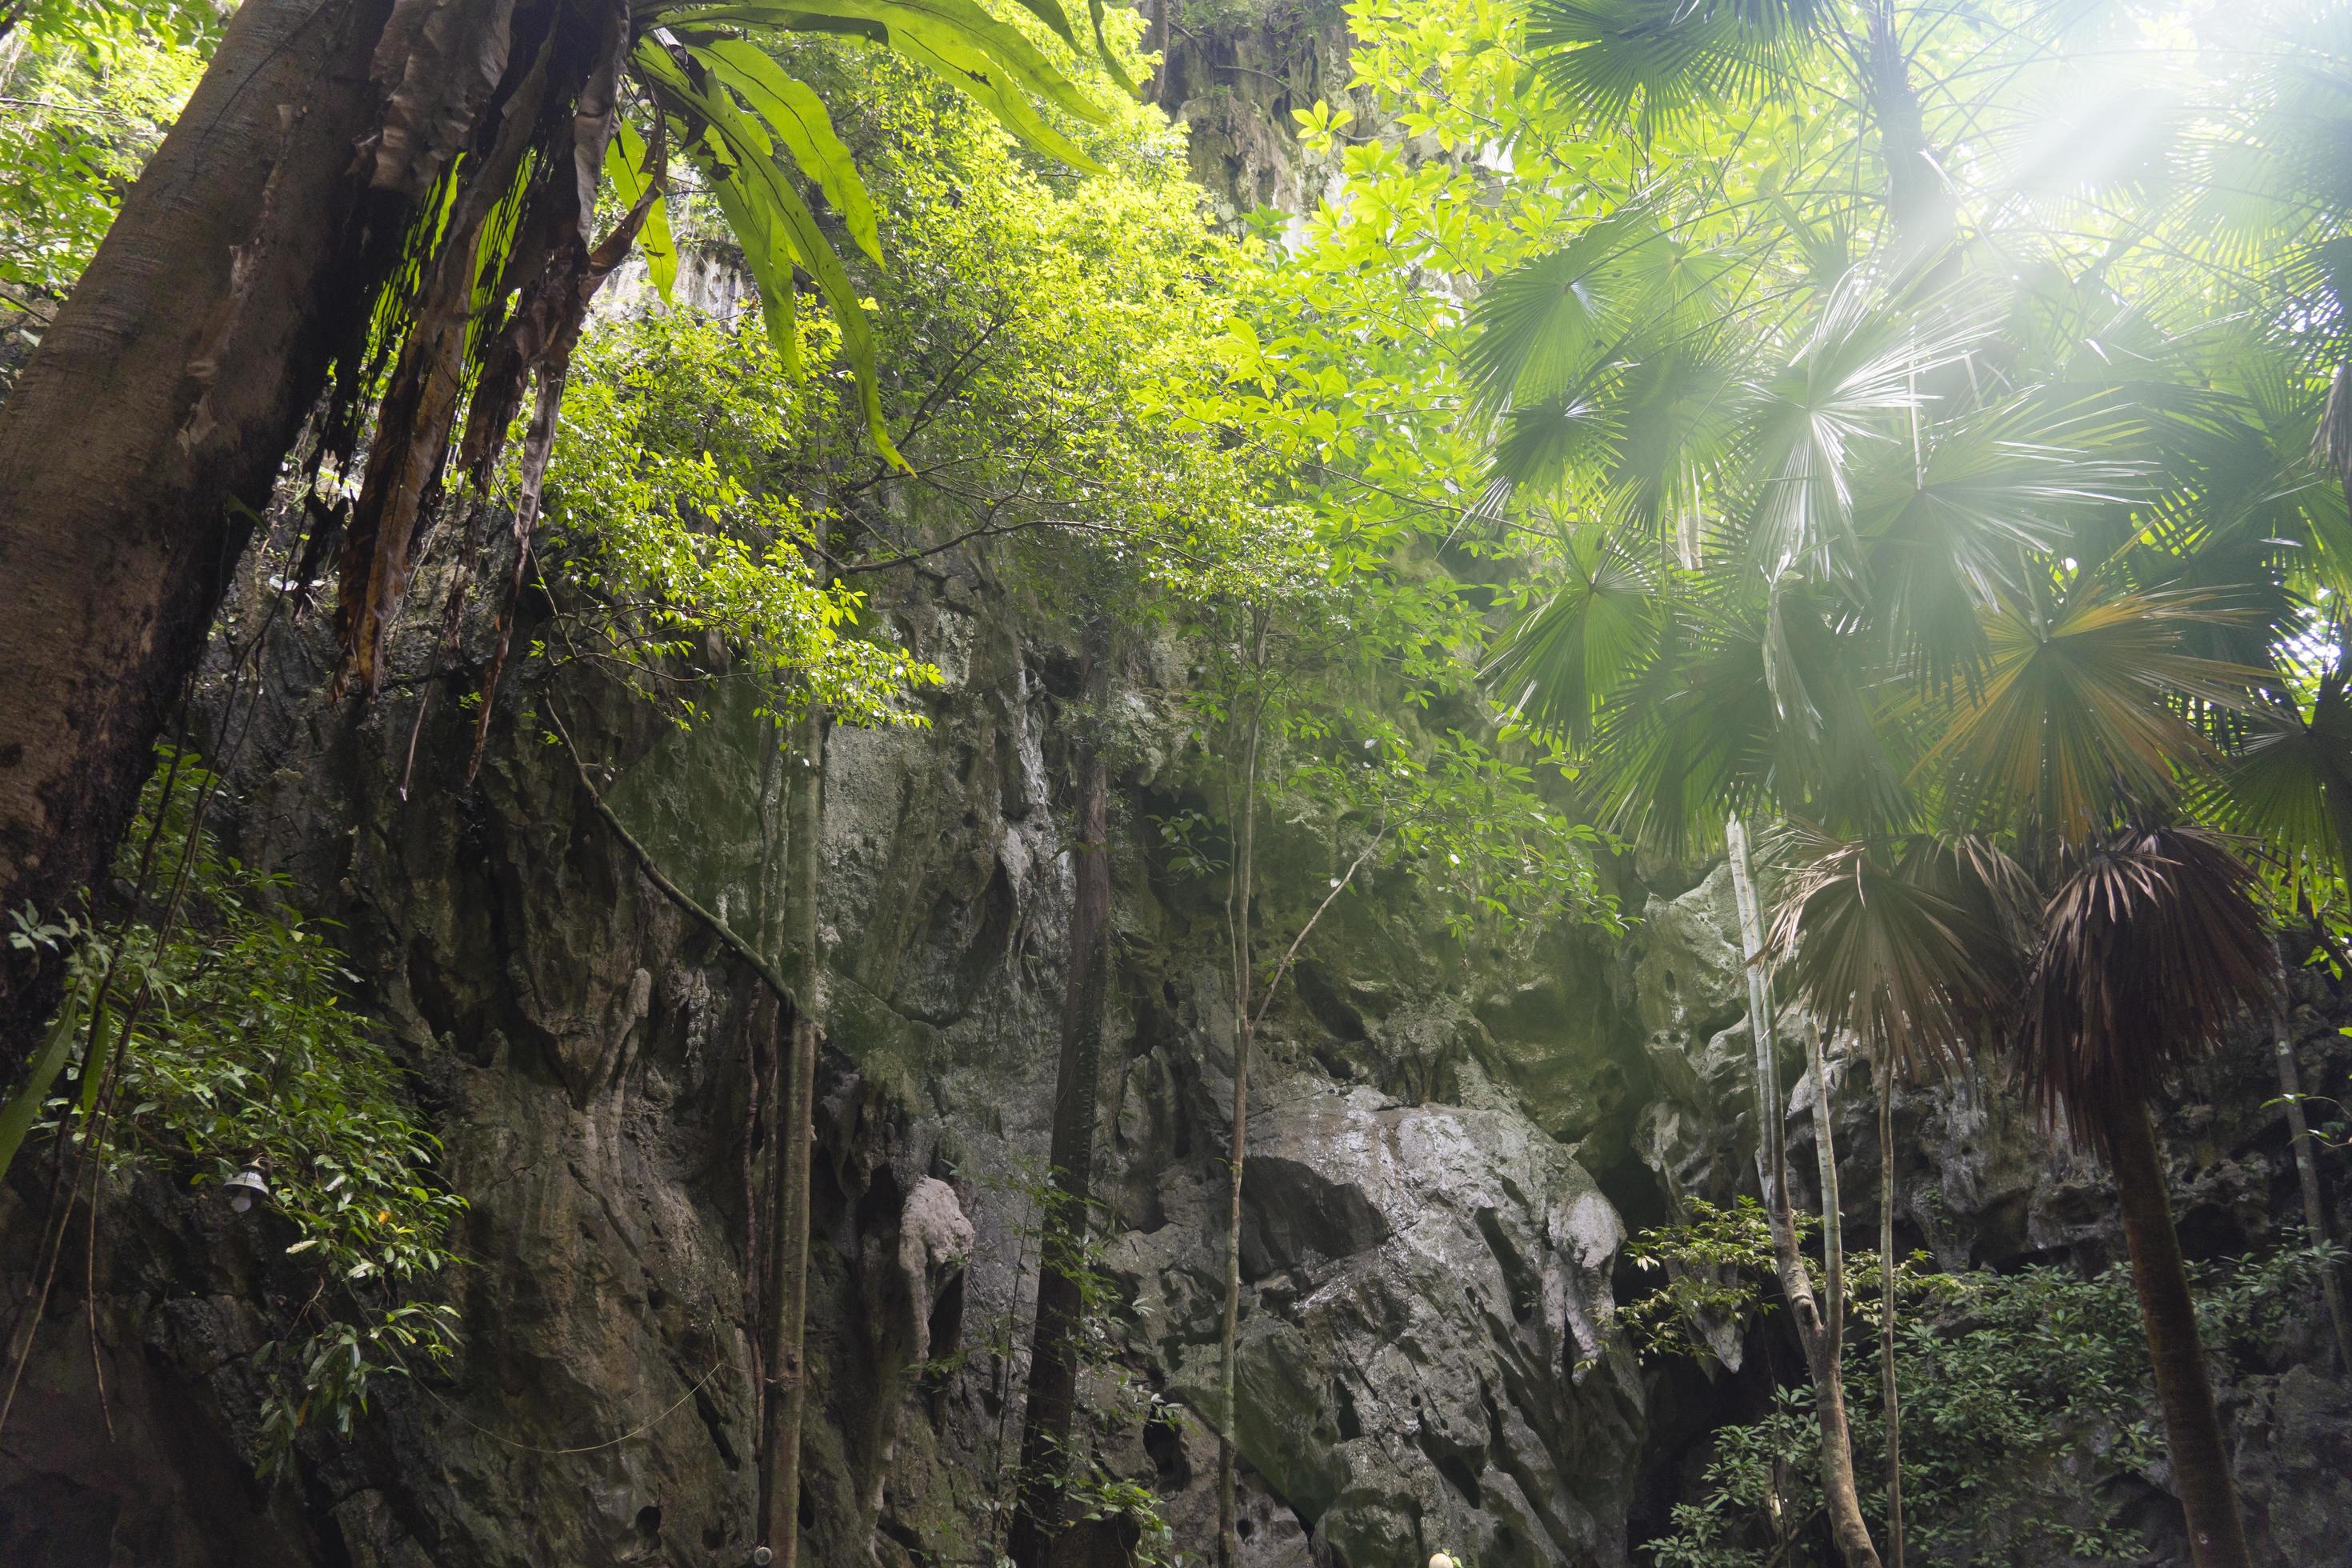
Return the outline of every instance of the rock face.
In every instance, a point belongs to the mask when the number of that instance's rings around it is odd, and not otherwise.
[[[315,647],[278,644],[226,825],[240,855],[290,877],[309,910],[338,920],[368,1002],[411,1064],[469,1212],[448,1290],[466,1323],[454,1367],[383,1384],[352,1442],[311,1434],[286,1482],[251,1479],[267,1370],[254,1355],[293,1310],[268,1215],[239,1224],[151,1177],[110,1193],[92,1315],[70,1270],[56,1292],[0,1453],[0,1561],[40,1565],[725,1563],[747,1559],[755,1509],[760,1148],[767,1127],[750,1090],[776,1046],[776,1015],[743,966],[653,887],[586,804],[561,753],[509,741],[470,791],[447,784],[471,740],[462,714],[428,719],[412,798],[394,790],[414,710],[322,710]],[[1638,1371],[1600,1335],[1629,1206],[1747,1188],[1755,1147],[1740,973],[1722,871],[1643,896],[1635,935],[1607,949],[1572,935],[1466,971],[1414,925],[1411,889],[1376,886],[1323,932],[1262,1036],[1244,1206],[1239,1439],[1252,1568],[1377,1568],[1449,1550],[1482,1565],[1623,1565],[1709,1427],[1738,1410],[1732,1385]],[[967,572],[895,608],[903,632],[950,674],[932,730],[835,734],[828,753],[823,867],[830,1043],[821,1071],[805,1528],[812,1563],[898,1564],[981,1560],[1016,1430],[1070,888],[1060,713],[1076,690],[1069,659],[1025,640],[984,579]],[[1160,667],[1131,670],[1133,752],[1115,826],[1117,984],[1102,1075],[1103,1273],[1136,1310],[1107,1342],[1098,1403],[1139,1388],[1197,1414],[1108,1425],[1105,1466],[1157,1491],[1181,1548],[1212,1541],[1215,1350],[1234,1033],[1217,909],[1153,868],[1149,819],[1167,809]],[[1999,1082],[1929,1085],[1900,1100],[1899,1237],[1954,1266],[2117,1258],[2111,1194]],[[605,794],[682,884],[753,941],[772,943],[785,887],[775,734],[738,698],[688,738],[565,689],[571,724],[613,768]],[[2315,1326],[2224,1392],[2251,1516],[2278,1562],[2326,1562],[2352,1504],[2352,1415]],[[2297,1206],[2266,1051],[2252,1038],[2190,1077],[2168,1123],[2184,1234],[2205,1258],[2269,1244]],[[1874,1220],[1878,1184],[1861,1074],[1832,1082],[1853,1227]],[[2305,975],[2294,1022],[2306,1086],[2352,1071],[2336,995]],[[29,1278],[42,1183],[19,1176],[0,1239],[9,1285]],[[1119,1531],[1097,1521],[1070,1534],[1066,1563],[1123,1561]],[[1790,1060],[1792,1171],[1810,1171],[1810,1085]]]
[[[239,1229],[152,1178],[114,1197],[100,1247],[96,1342],[119,1441],[102,1444],[79,1291],[58,1291],[0,1460],[0,1559],[12,1563],[705,1563],[744,1561],[756,1504],[758,1153],[752,1085],[777,1045],[775,1010],[742,965],[648,882],[549,747],[501,744],[472,790],[450,784],[469,727],[452,704],[427,717],[411,798],[394,790],[414,707],[322,710],[312,632],[278,641],[224,829],[248,862],[289,875],[308,910],[335,920],[374,1011],[412,1066],[468,1210],[449,1293],[465,1318],[462,1355],[446,1373],[383,1382],[355,1442],[306,1436],[289,1481],[249,1480],[267,1372],[253,1357],[284,1310],[268,1216]],[[821,1072],[805,1536],[814,1563],[975,1561],[1018,1426],[1018,1346],[1035,1272],[1034,1175],[1045,1146],[1070,884],[1058,717],[1071,673],[968,574],[896,610],[902,631],[950,675],[930,731],[835,733],[826,759],[824,879],[829,1045]],[[1643,1417],[1638,1377],[1597,1335],[1622,1225],[1575,1157],[1478,1067],[1480,1029],[1427,963],[1368,988],[1330,961],[1268,1023],[1245,1207],[1242,1437],[1255,1558],[1368,1567],[1453,1547],[1490,1563],[1620,1563]],[[1128,1375],[1197,1409],[1212,1398],[1233,1028],[1215,966],[1223,935],[1197,894],[1160,885],[1146,849],[1157,693],[1146,670],[1136,681],[1138,751],[1115,847],[1120,963],[1102,1085],[1108,1265],[1144,1308],[1113,1352]],[[604,793],[683,887],[756,942],[772,942],[782,900],[780,761],[772,731],[736,698],[687,738],[569,689],[550,694],[608,772]],[[1124,1462],[1160,1486],[1189,1549],[1207,1546],[1213,1442],[1192,1429],[1129,1435]],[[1411,921],[1375,908],[1332,944],[1410,949]],[[14,1224],[11,1280],[32,1272]]]
[[[1623,1235],[1616,1212],[1561,1146],[1508,1109],[1402,1104],[1375,1090],[1300,1075],[1269,1085],[1255,1114],[1244,1188],[1243,1269],[1249,1300],[1238,1352],[1239,1450],[1275,1494],[1307,1523],[1326,1559],[1358,1563],[1419,1562],[1444,1548],[1496,1565],[1623,1562],[1623,1519],[1642,1422],[1638,1379],[1622,1354],[1604,1349],[1597,1320],[1610,1306],[1608,1270]],[[1214,1409],[1217,1234],[1195,1182],[1169,1208],[1171,1223],[1118,1238],[1108,1261],[1134,1289],[1173,1392]]]

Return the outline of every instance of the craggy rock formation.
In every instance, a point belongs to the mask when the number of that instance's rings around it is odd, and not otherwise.
[[[0,1452],[0,1562],[37,1568],[145,1563],[254,1568],[743,1563],[753,1510],[761,1110],[751,1091],[778,1042],[775,1013],[742,964],[662,895],[592,813],[562,752],[535,743],[514,680],[479,782],[462,782],[479,646],[435,692],[408,799],[397,791],[436,627],[410,627],[377,707],[324,706],[324,634],[314,623],[275,635],[255,705],[215,668],[199,703],[203,749],[234,764],[225,832],[249,862],[289,873],[307,910],[339,922],[367,1004],[410,1065],[469,1211],[449,1289],[467,1336],[448,1372],[383,1384],[352,1443],[312,1434],[285,1481],[255,1481],[262,1344],[295,1310],[266,1209],[240,1219],[152,1177],[109,1189],[91,1310],[78,1263],[61,1279]],[[1387,1568],[1447,1547],[1485,1567],[1626,1564],[1720,1422],[1749,1411],[1759,1371],[1639,1370],[1601,1338],[1625,1229],[1664,1219],[1675,1198],[1751,1189],[1755,1134],[1727,877],[1619,866],[1633,936],[1607,945],[1571,931],[1468,965],[1415,922],[1412,887],[1378,879],[1321,932],[1265,1032],[1244,1202],[1244,1559],[1253,1568]],[[898,633],[948,674],[929,731],[836,731],[827,759],[823,881],[829,1046],[821,1071],[805,1526],[817,1565],[974,1562],[1019,1414],[1014,1331],[1034,1277],[1032,1179],[1045,1147],[1070,885],[1064,708],[1077,694],[1075,659],[1025,636],[1018,607],[975,565],[952,559],[888,610]],[[1117,1352],[1130,1378],[1181,1405],[1212,1389],[1233,1030],[1214,899],[1158,868],[1150,817],[1171,810],[1181,649],[1152,647],[1127,669],[1114,835],[1116,985],[1100,1088],[1106,1273],[1140,1309]],[[785,861],[777,739],[739,692],[691,737],[569,685],[551,698],[610,776],[607,795],[686,888],[757,942],[774,942]],[[1898,1236],[1953,1265],[2119,1257],[2109,1194],[1998,1084],[1948,1084],[1903,1098]],[[1287,139],[1289,110],[1345,93],[1344,28],[1334,12],[1279,9],[1178,37],[1171,100],[1192,128],[1195,165],[1231,213],[1316,197]],[[2317,1324],[2225,1394],[2250,1510],[2278,1562],[2336,1562],[2352,1507],[2352,1416]],[[2166,1129],[2193,1255],[2271,1243],[2298,1208],[2266,1052],[2252,1039],[2185,1084]],[[1159,1420],[1114,1436],[1109,1461],[1162,1493],[1182,1545],[1211,1540],[1213,1440]],[[2305,1087],[2322,1093],[2352,1068],[2340,1001],[2306,976],[2294,1016]],[[1865,1089],[1855,1073],[1833,1084],[1855,1226],[1878,1201]],[[30,1162],[0,1197],[0,1285],[22,1287],[47,1187]],[[1272,836],[1271,920],[1313,872],[1313,848]],[[1116,1531],[1074,1531],[1066,1562],[1118,1562]],[[1811,1084],[1790,1108],[1793,1172],[1809,1172]],[[236,630],[253,630],[268,572],[257,555],[238,597]]]
[[[239,791],[226,829],[248,860],[290,875],[307,908],[339,921],[369,1003],[411,1064],[470,1210],[449,1289],[465,1314],[465,1348],[448,1373],[384,1384],[353,1443],[310,1436],[289,1480],[252,1480],[261,1378],[252,1355],[289,1310],[266,1210],[240,1221],[152,1177],[111,1193],[98,1250],[97,1338],[114,1440],[100,1415],[78,1273],[62,1280],[0,1456],[0,1560],[34,1564],[737,1563],[749,1552],[756,1375],[744,1258],[760,1238],[750,1085],[778,1035],[772,1008],[742,966],[650,885],[586,804],[566,762],[510,721],[476,786],[459,779],[470,727],[453,703],[428,716],[411,798],[395,792],[415,699],[326,710],[316,626],[276,640],[248,738],[215,670],[206,710]],[[1292,999],[1269,1020],[1245,1195],[1242,1443],[1255,1568],[1391,1564],[1449,1547],[1482,1564],[1623,1564],[1716,1422],[1742,1414],[1749,1383],[1636,1368],[1601,1337],[1622,1236],[1683,1193],[1723,1200],[1751,1182],[1754,1134],[1726,877],[1643,893],[1635,935],[1608,951],[1571,933],[1468,968],[1413,923],[1410,886],[1378,882],[1317,941]],[[1069,883],[1060,708],[1076,695],[1073,660],[1026,640],[995,585],[967,565],[894,609],[899,629],[949,674],[932,730],[835,733],[828,757],[824,870],[831,1033],[822,1079],[807,1527],[816,1563],[967,1562],[988,1517],[1019,1381],[998,1352],[1034,1278],[1027,1163],[1045,1150]],[[1139,1307],[1119,1356],[1133,1378],[1182,1405],[1212,1390],[1232,1034],[1213,901],[1155,868],[1149,819],[1168,805],[1173,649],[1130,668],[1116,854],[1117,988],[1102,1085],[1107,1274]],[[776,737],[740,696],[689,737],[566,686],[551,696],[614,773],[605,792],[688,890],[757,940],[772,942],[784,863]],[[1997,1084],[1948,1084],[1903,1099],[1902,1237],[1954,1265],[2119,1255],[2102,1182]],[[2346,1400],[2317,1326],[2227,1394],[2251,1510],[2284,1561],[2326,1561],[2352,1458]],[[2265,1053],[2252,1041],[2194,1078],[2168,1127],[2191,1248],[2213,1256],[2272,1241],[2296,1204]],[[1162,1492],[1181,1542],[1208,1540],[1213,1446],[1197,1425],[1119,1434],[1110,1459]],[[2295,1018],[2306,1084],[2337,1083],[2352,1063],[2336,998],[2306,976]],[[1875,1212],[1868,1110],[1857,1073],[1836,1082],[1854,1224]],[[11,1282],[23,1279],[42,1184],[19,1173],[4,1235]],[[1113,1535],[1078,1533],[1071,1562],[1118,1561]],[[1790,1121],[1802,1173],[1811,1085],[1800,1082]],[[421,669],[428,627],[401,650]]]
[[[1244,1181],[1244,1272],[1253,1289],[1240,1346],[1241,1447],[1274,1493],[1314,1526],[1316,1540],[1348,1563],[1402,1562],[1443,1543],[1494,1563],[1622,1562],[1624,1509],[1642,1419],[1638,1380],[1624,1356],[1603,1347],[1596,1317],[1609,1303],[1608,1268],[1622,1236],[1618,1215],[1564,1149],[1506,1106],[1403,1105],[1375,1090],[1304,1074],[1266,1086]],[[1214,1231],[1201,1184],[1188,1176],[1170,1210],[1188,1219],[1118,1238],[1111,1267],[1135,1283],[1154,1352],[1178,1394],[1213,1398],[1215,1383]]]
[[[562,753],[509,725],[475,786],[459,779],[470,725],[452,702],[428,712],[411,797],[396,793],[415,698],[326,709],[319,627],[276,637],[253,718],[215,670],[205,750],[231,763],[237,796],[223,829],[250,863],[290,875],[306,909],[339,922],[367,1001],[415,1070],[468,1212],[450,1291],[465,1315],[465,1348],[450,1371],[383,1384],[355,1444],[306,1437],[294,1478],[269,1488],[249,1479],[264,1374],[251,1357],[286,1311],[266,1212],[240,1224],[152,1177],[115,1198],[100,1237],[98,1338],[118,1441],[102,1441],[77,1281],[52,1300],[27,1400],[0,1447],[0,1557],[11,1562],[719,1563],[748,1552],[756,1384],[744,1258],[757,1242],[749,1090],[777,1027],[751,976],[649,883],[587,804]],[[824,858],[830,1042],[821,1079],[814,1406],[806,1521],[817,1563],[965,1561],[994,1495],[1008,1386],[986,1331],[1024,1309],[1036,1262],[1022,1167],[1044,1152],[1069,883],[1059,706],[1075,695],[1066,657],[1021,641],[1013,611],[970,569],[896,608],[898,629],[949,674],[931,730],[835,733],[828,756]],[[1625,1561],[1624,1514],[1643,1426],[1637,1374],[1599,1338],[1622,1222],[1571,1152],[1487,1081],[1465,1042],[1484,1038],[1433,954],[1374,987],[1325,963],[1297,994],[1349,1021],[1336,1036],[1303,1001],[1271,1024],[1247,1221],[1244,1444],[1260,1558],[1373,1563],[1452,1543],[1496,1564]],[[1162,657],[1134,670],[1116,915],[1121,959],[1103,1085],[1110,1269],[1147,1306],[1126,1360],[1181,1403],[1211,1384],[1231,1019],[1222,1001],[1219,927],[1200,889],[1162,886],[1145,820],[1168,749]],[[605,793],[686,888],[754,940],[772,940],[783,863],[776,737],[740,698],[691,736],[565,686],[545,697],[615,770]],[[1201,1433],[1135,1433],[1134,1463],[1187,1522],[1213,1506]],[[1360,938],[1411,952],[1411,920],[1381,907],[1332,930],[1335,952]],[[400,650],[413,681],[430,647],[426,626]],[[239,614],[261,602],[257,562]]]

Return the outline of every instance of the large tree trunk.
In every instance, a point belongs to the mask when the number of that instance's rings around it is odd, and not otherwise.
[[[194,96],[128,196],[103,244],[0,410],[0,908],[62,911],[94,878],[129,819],[158,733],[194,664],[228,576],[333,356],[363,324],[378,239],[399,233],[406,203],[362,189],[354,147],[381,120],[382,95],[369,71],[389,0],[248,0],[236,11]],[[11,1074],[55,995],[55,974],[36,975],[12,950],[0,949],[0,1075]]]
[[[2186,1512],[2193,1560],[2198,1568],[2251,1568],[2248,1548],[2172,1215],[2149,1110],[2143,1101],[2113,1110],[2106,1117],[2107,1139],[2138,1299],[2164,1421],[2174,1484]]]
[[[821,963],[817,920],[824,717],[814,710],[798,721],[786,801],[786,852],[791,873],[784,915],[787,973],[794,1000],[779,1119],[773,1175],[774,1208],[770,1299],[774,1312],[767,1369],[770,1381],[761,1486],[761,1539],[782,1568],[793,1568],[797,1557],[802,1436],[807,1393],[803,1349],[807,1299],[811,1155],[816,1058],[820,1047]]]
[[[1769,973],[1764,963],[1763,923],[1753,881],[1745,827],[1735,816],[1727,824],[1727,853],[1733,877],[1749,998],[1749,1018],[1754,1047],[1759,1176],[1775,1252],[1776,1272],[1813,1381],[1821,1445],[1822,1481],[1833,1539],[1846,1568],[1882,1568],[1863,1516],[1854,1476],[1842,1374],[1843,1322],[1823,1317],[1797,1240],[1787,1185],[1786,1153]],[[1822,1142],[1830,1170],[1824,1194],[1824,1211],[1834,1205],[1834,1148]],[[1826,1106],[1816,1136],[1825,1139]],[[1826,1102],[1826,1083],[1818,1098]]]
[[[1063,1526],[1064,1487],[1081,1367],[1079,1351],[1084,1305],[1077,1274],[1087,1233],[1097,1110],[1097,1088],[1108,988],[1110,877],[1108,858],[1108,765],[1098,731],[1110,669],[1108,625],[1098,620],[1087,627],[1084,693],[1089,710],[1080,736],[1074,905],[1050,1150],[1049,1198],[1045,1212],[1030,1371],[1023,1428],[1019,1501],[1008,1540],[1008,1553],[1019,1568],[1044,1568],[1052,1542]]]
[[[1879,127],[1881,156],[1886,171],[1888,215],[1900,257],[1906,263],[1923,259],[1950,240],[1957,225],[1957,203],[1927,145],[1920,104],[1908,75],[1908,58],[1904,50],[1890,0],[1870,0],[1859,64],[1870,110]]]

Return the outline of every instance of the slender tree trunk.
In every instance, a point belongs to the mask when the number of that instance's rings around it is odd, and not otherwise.
[[[1108,857],[1108,764],[1099,738],[1100,715],[1108,692],[1111,661],[1108,622],[1097,618],[1087,627],[1083,689],[1089,709],[1079,742],[1075,900],[1050,1148],[1050,1198],[1043,1218],[1042,1250],[1021,1454],[1018,1504],[1008,1540],[1008,1552],[1018,1568],[1044,1568],[1052,1542],[1063,1527],[1064,1482],[1076,1405],[1083,1304],[1077,1276],[1087,1230],[1097,1112],[1097,1086],[1108,989],[1110,876]]]
[[[2149,1110],[2144,1101],[2111,1110],[2106,1119],[2107,1140],[2140,1307],[2166,1429],[2167,1447],[2177,1491],[2185,1510],[2195,1568],[2250,1568],[2251,1562],[2225,1445],[2206,1365]]]
[[[1815,1134],[1823,1257],[1823,1310],[1833,1359],[1842,1363],[1843,1335],[1847,1297],[1847,1278],[1843,1239],[1842,1200],[1828,1069],[1820,1028],[1810,1024],[1804,1031],[1817,1089],[1811,1113]]]
[[[1170,95],[1170,60],[1171,12],[1178,0],[1158,0],[1154,8],[1153,47],[1161,58],[1152,86],[1152,100],[1164,109],[1168,106]]]
[[[1882,1401],[1886,1446],[1887,1541],[1886,1561],[1891,1568],[1903,1568],[1905,1553],[1901,1467],[1901,1413],[1895,1363],[1895,1335],[1898,1275],[1894,1239],[1896,1165],[1892,1100],[1895,1066],[1892,1050],[1885,1050],[1878,1071],[1877,1125],[1882,1181],[1879,1245],[1883,1283],[1880,1333]]]
[[[2314,1245],[2326,1241],[2329,1233],[2313,1138],[2303,1106],[2298,1069],[2290,1037],[2288,1016],[2282,1007],[2274,1031],[2274,1055],[2278,1081],[2299,1180],[2307,1236]],[[2330,1268],[2321,1277],[2323,1296],[2335,1338],[2340,1370],[2352,1375],[2352,1326],[2348,1326],[2342,1283],[2336,1269]]]
[[[95,877],[129,819],[167,711],[194,665],[235,563],[334,355],[362,325],[370,282],[407,214],[404,202],[362,190],[354,147],[381,120],[382,94],[368,73],[389,0],[249,0],[236,10],[194,95],[132,189],[95,257],[0,409],[0,908],[63,910]],[[22,955],[0,949],[0,1077],[11,1076],[56,998],[56,975],[34,973]]]
[[[1244,749],[1242,801],[1230,890],[1230,910],[1235,1034],[1223,1302],[1220,1336],[1220,1398],[1218,1568],[1234,1568],[1238,1560],[1236,1479],[1238,1409],[1236,1373],[1238,1315],[1241,1291],[1241,1225],[1246,1138],[1248,1077],[1255,1028],[1252,997],[1250,923],[1254,870],[1255,806],[1265,704],[1262,696],[1253,710]],[[1254,628],[1257,661],[1263,666],[1267,623],[1260,615]]]
[[[1745,827],[1735,816],[1727,824],[1728,858],[1733,876],[1749,998],[1749,1018],[1754,1043],[1759,1173],[1775,1253],[1776,1271],[1811,1376],[1822,1443],[1822,1488],[1833,1539],[1847,1568],[1882,1568],[1861,1510],[1853,1469],[1840,1361],[1843,1325],[1823,1320],[1797,1238],[1786,1183],[1786,1158],[1769,974],[1764,963],[1763,923],[1752,878]],[[1826,1209],[1835,1190],[1832,1184],[1824,1194]],[[1834,1162],[1833,1145],[1824,1145],[1825,1157]]]
[[[1891,0],[1871,0],[1867,7],[1862,75],[1873,115],[1879,124],[1882,158],[1886,169],[1888,217],[1905,260],[1918,260],[1949,239],[1957,225],[1957,204],[1927,144],[1920,104],[1908,77],[1908,65],[1895,25]]]
[[[787,971],[794,1000],[781,1095],[772,1181],[774,1199],[770,1300],[773,1312],[768,1373],[772,1384],[764,1440],[761,1538],[782,1568],[793,1568],[797,1559],[802,1438],[807,1394],[804,1342],[808,1287],[811,1163],[816,1058],[820,1047],[821,967],[817,921],[825,716],[814,709],[799,721],[786,795],[786,850],[791,878],[783,910]]]

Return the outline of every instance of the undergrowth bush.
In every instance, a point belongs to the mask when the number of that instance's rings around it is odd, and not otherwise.
[[[348,1000],[352,977],[327,933],[294,910],[284,878],[258,873],[225,854],[201,826],[200,805],[220,784],[192,754],[164,752],[143,794],[142,812],[116,865],[116,887],[131,906],[120,920],[99,919],[94,931],[16,921],[16,942],[63,954],[72,938],[66,1018],[74,1020],[73,1092],[47,1100],[40,1130],[66,1140],[58,1158],[99,1161],[102,1178],[148,1171],[200,1187],[215,1187],[248,1165],[259,1169],[270,1190],[249,1221],[296,1272],[273,1337],[256,1354],[274,1386],[263,1407],[259,1468],[281,1473],[306,1425],[351,1435],[374,1377],[446,1359],[455,1346],[456,1313],[428,1294],[431,1279],[454,1260],[448,1228],[465,1201],[440,1185],[432,1169],[439,1146],[406,1102],[403,1072]],[[270,1270],[273,1295],[288,1275]]]
[[[1897,1264],[1896,1376],[1903,1404],[1903,1482],[1907,1543],[1926,1561],[1988,1564],[2139,1563],[2147,1545],[2125,1517],[2116,1478],[2151,1473],[2164,1457],[2147,1354],[2129,1268],[2119,1266],[2089,1277],[2063,1266],[1943,1274],[1916,1254]],[[1654,1568],[1750,1568],[1832,1562],[1818,1481],[1819,1437],[1810,1386],[1781,1388],[1759,1419],[1718,1429],[1693,1498],[1674,1507],[1667,1535],[1648,1547]],[[1664,1271],[1665,1286],[1621,1310],[1617,1326],[1644,1355],[1704,1353],[1709,1321],[1738,1328],[1769,1308],[1769,1243],[1759,1207],[1746,1198],[1729,1211],[1695,1202],[1689,1222],[1643,1233],[1628,1250],[1637,1266]],[[2255,1367],[2295,1316],[2315,1311],[2321,1274],[2343,1260],[2343,1248],[2293,1238],[2271,1254],[2194,1270],[2200,1334],[2210,1351]],[[1853,1293],[1844,1368],[1853,1444],[1873,1531],[1883,1530],[1869,1456],[1884,1453],[1877,1328],[1885,1279],[1875,1253],[1850,1256]]]

